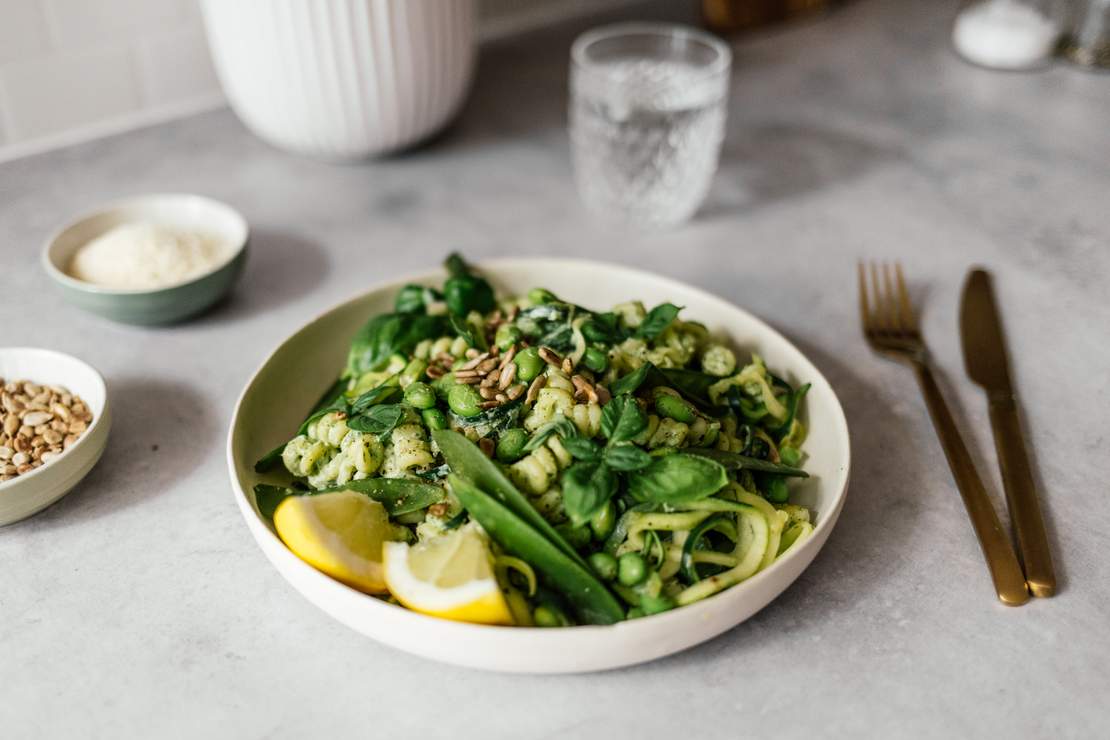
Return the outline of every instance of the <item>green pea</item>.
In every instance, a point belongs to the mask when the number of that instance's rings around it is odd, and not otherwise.
[[[407,364],[400,374],[399,383],[403,389],[412,383],[420,380],[423,376],[428,366],[427,362],[419,358],[415,358]]]
[[[617,516],[613,502],[609,501],[606,505],[597,511],[591,518],[589,524],[594,536],[595,540],[603,541],[608,537],[616,526]]]
[[[436,400],[436,396],[432,387],[425,383],[420,381],[416,381],[411,383],[405,388],[404,395],[405,402],[418,409],[429,409],[435,406]]]
[[[658,572],[654,570],[650,570],[646,579],[636,586],[635,590],[641,597],[641,599],[659,597],[662,587],[662,579]]]
[[[591,540],[591,533],[589,527],[584,525],[577,527],[572,526],[568,523],[563,523],[555,526],[556,531],[575,549],[580,549],[587,546]]]
[[[603,551],[599,551],[589,556],[588,561],[590,566],[600,578],[606,581],[612,581],[617,577],[618,567],[618,561],[612,554]]]
[[[426,426],[433,431],[447,428],[447,421],[443,412],[438,409],[431,408],[423,411],[422,416],[423,421]]]
[[[512,428],[503,433],[499,439],[496,448],[496,456],[499,461],[507,464],[519,460],[524,454],[524,447],[529,439],[529,434],[522,428]]]
[[[780,504],[787,503],[789,499],[789,492],[785,477],[780,476],[770,475],[761,476],[760,487],[765,498],[770,502]]]
[[[477,390],[470,385],[459,384],[453,386],[448,393],[448,404],[452,411],[461,416],[466,417],[475,416],[481,412],[480,404],[483,400]]]
[[[543,304],[557,302],[558,298],[551,292],[542,288],[532,288],[527,295],[529,301],[534,304]]]
[[[675,608],[676,604],[673,599],[665,595],[649,596],[645,595],[641,599],[640,605],[645,615],[657,614]]]
[[[561,627],[571,625],[570,621],[562,611],[562,610],[551,604],[545,604],[536,607],[532,614],[533,620],[537,627]]]
[[[602,350],[594,347],[590,347],[585,350],[583,357],[583,362],[587,368],[596,373],[601,373],[606,370],[608,363],[608,359],[607,354]]]
[[[516,326],[506,323],[500,325],[495,334],[494,341],[497,347],[506,352],[510,347],[521,339],[523,334]]]
[[[796,448],[788,446],[783,446],[779,451],[781,463],[793,467],[797,467],[801,461],[801,452]]]
[[[516,354],[514,361],[517,367],[516,377],[523,382],[530,382],[543,371],[545,363],[540,357],[537,349],[533,347],[529,347]]]
[[[660,415],[671,419],[678,422],[689,424],[695,421],[696,415],[693,408],[684,400],[668,393],[660,393],[655,400],[655,409]]]
[[[620,556],[618,563],[618,579],[621,584],[630,587],[637,585],[647,577],[648,568],[645,560],[638,552],[629,552]]]

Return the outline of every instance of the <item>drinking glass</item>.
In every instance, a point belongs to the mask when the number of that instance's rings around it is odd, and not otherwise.
[[[628,23],[607,26],[586,32],[574,42],[571,53],[569,125],[574,171],[580,195],[590,210],[635,226],[656,227],[678,224],[690,218],[704,200],[717,167],[725,123],[731,53],[725,43],[706,33],[682,25]]]

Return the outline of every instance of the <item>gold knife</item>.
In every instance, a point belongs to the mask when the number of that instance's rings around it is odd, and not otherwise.
[[[989,273],[981,269],[974,269],[969,274],[963,290],[960,313],[961,338],[965,365],[969,377],[986,391],[992,428],[1004,487],[1025,570],[1026,579],[1032,594],[1039,597],[1049,597],[1055,593],[1056,584],[1053,566],[1039,503],[1019,423],[1015,396],[1009,371],[1007,350]]]

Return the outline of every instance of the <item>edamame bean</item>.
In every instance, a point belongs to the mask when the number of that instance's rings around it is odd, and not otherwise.
[[[591,533],[589,527],[585,525],[578,527],[571,526],[569,523],[563,523],[555,526],[556,531],[573,547],[577,550],[582,548],[588,545],[591,539]]]
[[[456,385],[456,381],[453,373],[448,373],[442,377],[433,381],[431,384],[436,394],[438,399],[446,402],[450,389]]]
[[[423,377],[428,365],[427,361],[417,358],[415,358],[407,364],[400,374],[399,379],[399,384],[403,389],[412,383],[418,381]]]
[[[545,363],[540,357],[537,349],[533,347],[529,347],[517,353],[513,361],[517,367],[516,377],[523,382],[530,382],[543,371]]]
[[[461,416],[468,417],[475,416],[481,412],[480,404],[483,400],[478,392],[472,386],[459,384],[452,387],[448,393],[448,404],[452,411]]]
[[[600,578],[606,581],[611,581],[617,577],[618,569],[618,560],[608,552],[600,551],[589,556],[588,561],[591,567]]]
[[[445,415],[439,409],[432,408],[422,411],[422,419],[425,425],[433,431],[447,428],[447,423]]]
[[[436,396],[432,387],[425,383],[420,381],[414,381],[405,388],[404,395],[405,402],[417,409],[430,409],[435,406],[436,400]]]
[[[513,428],[504,432],[499,439],[496,448],[496,456],[499,461],[507,464],[519,460],[524,454],[523,448],[527,443],[530,435],[522,428]]]
[[[506,351],[514,344],[522,338],[522,333],[516,326],[507,323],[499,326],[495,334],[494,342],[501,351]]]
[[[606,370],[608,363],[608,358],[606,353],[601,349],[590,347],[585,350],[583,357],[583,362],[587,368],[596,373],[601,373]]]
[[[642,556],[636,552],[629,552],[620,556],[618,563],[618,581],[623,585],[630,587],[637,585],[646,578],[648,569],[646,562]]]
[[[533,621],[537,627],[561,627],[570,625],[570,620],[563,614],[561,609],[550,604],[545,604],[536,607],[532,613]]]
[[[641,598],[640,604],[644,614],[648,615],[660,613],[675,608],[676,605],[673,599],[665,595],[649,596],[646,595]]]
[[[534,304],[543,304],[557,302],[558,298],[551,292],[542,288],[532,288],[527,295],[529,301]]]
[[[655,409],[660,415],[671,419],[678,422],[689,424],[694,422],[696,415],[693,408],[684,400],[676,396],[666,393],[660,393],[655,399]]]
[[[615,508],[613,502],[609,501],[606,505],[597,511],[591,518],[589,524],[595,539],[600,541],[604,540],[608,537],[615,527],[617,518]]]

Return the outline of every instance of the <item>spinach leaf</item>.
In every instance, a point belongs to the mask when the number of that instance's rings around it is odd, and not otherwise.
[[[487,486],[454,473],[449,480],[452,489],[473,518],[477,520],[494,541],[508,552],[521,558],[533,566],[569,601],[581,622],[592,624],[610,624],[624,619],[624,609],[616,598],[595,576],[579,555],[571,547],[569,554],[559,543],[569,548],[561,538],[554,540],[543,531],[532,525],[522,513],[510,507],[496,495],[491,495]],[[540,517],[547,530],[551,527]],[[533,512],[529,503],[524,504]]]
[[[260,514],[266,519],[272,521],[274,512],[279,504],[288,496],[299,494],[294,489],[265,484],[256,484],[253,489],[256,504]]]
[[[453,429],[470,428],[476,432],[478,437],[485,437],[493,435],[498,435],[508,428],[515,426],[522,410],[523,398],[484,410],[476,415],[469,417],[464,417],[450,410],[448,412],[451,423]]]
[[[562,481],[564,508],[573,526],[580,526],[586,522],[613,497],[617,489],[617,475],[603,460],[577,462],[566,469]]]
[[[546,346],[558,352],[566,352],[573,349],[574,343],[573,321],[578,309],[573,305],[559,302],[531,306],[519,312],[514,324],[526,339],[538,346]]]
[[[420,340],[438,337],[444,333],[445,321],[443,317],[412,313],[392,313],[375,316],[359,329],[352,341],[348,355],[346,377],[357,377],[367,372],[381,369],[393,354],[408,354]]]
[[[601,433],[608,439],[610,445],[630,441],[644,431],[647,425],[647,418],[639,404],[632,396],[626,394],[616,396],[603,408],[600,426]]]
[[[339,378],[323,393],[314,406],[312,411],[299,427],[297,434],[304,434],[309,424],[330,411],[348,411],[344,392],[347,386],[347,379]],[[287,443],[283,443],[270,451],[255,463],[255,472],[262,473],[275,469],[280,464],[282,454]]]
[[[597,444],[591,440],[580,437],[569,437],[561,440],[564,447],[575,459],[586,461],[596,461],[600,459],[601,455],[601,450]]]
[[[402,390],[398,383],[398,376],[395,375],[374,388],[362,394],[350,403],[349,411],[353,415],[358,414],[375,405],[385,403],[402,394]]]
[[[559,414],[555,419],[539,427],[523,448],[523,452],[527,453],[535,450],[544,444],[551,435],[558,434],[565,441],[579,436],[579,431],[572,421]]]
[[[771,473],[781,476],[809,478],[809,473],[801,469],[784,465],[770,461],[726,451],[706,448],[690,448],[686,450],[688,454],[706,458],[717,462],[729,470],[747,470]]]
[[[594,314],[581,327],[582,334],[587,341],[596,344],[615,345],[620,343],[629,337],[629,332],[620,326],[618,318],[615,313],[607,312],[606,313]]]
[[[369,408],[362,413],[347,420],[347,428],[357,431],[376,435],[380,438],[384,438],[392,432],[405,418],[405,408],[400,404],[381,404]]]
[[[282,462],[282,455],[287,443],[283,443],[267,453],[255,463],[254,468],[255,472],[260,473],[268,472],[278,467]]]
[[[399,291],[395,299],[394,309],[396,313],[402,313],[425,312],[425,287],[413,284],[408,284]]]
[[[451,329],[460,337],[464,339],[469,346],[484,351],[487,347],[485,337],[480,331],[476,331],[462,316],[452,313],[448,318]]]
[[[727,472],[721,464],[705,457],[681,453],[677,453],[654,459],[649,466],[628,476],[628,492],[635,501],[676,504],[694,501],[710,496],[725,486],[728,481]]]
[[[450,276],[445,282],[443,290],[445,301],[449,311],[456,316],[465,316],[473,310],[483,314],[491,312],[496,305],[494,292],[491,286],[485,279],[473,274],[459,254],[453,252],[447,259],[445,264]]]
[[[405,479],[372,478],[352,481],[346,484],[315,491],[300,491],[295,489],[264,484],[257,484],[254,488],[255,497],[260,513],[266,518],[272,520],[273,514],[280,502],[289,496],[298,495],[316,495],[350,490],[363,494],[383,505],[389,515],[395,516],[420,510],[445,499],[444,488],[426,483]]]
[[[646,451],[630,443],[623,443],[609,446],[604,453],[604,460],[610,467],[617,471],[626,472],[640,470],[650,465],[653,459]]]
[[[702,410],[713,415],[719,415],[719,410],[709,401],[708,388],[721,379],[699,371],[677,368],[659,368],[650,362],[646,362],[636,370],[618,379],[610,385],[610,392],[615,396],[627,393],[634,393],[641,389],[648,389],[660,386],[672,387]]]
[[[637,328],[634,336],[648,340],[653,339],[665,330],[676,318],[681,308],[670,303],[663,303],[650,310],[641,323]]]
[[[645,363],[632,372],[616,380],[610,384],[610,392],[614,397],[634,393],[642,385],[648,374],[654,367],[653,363]]]

